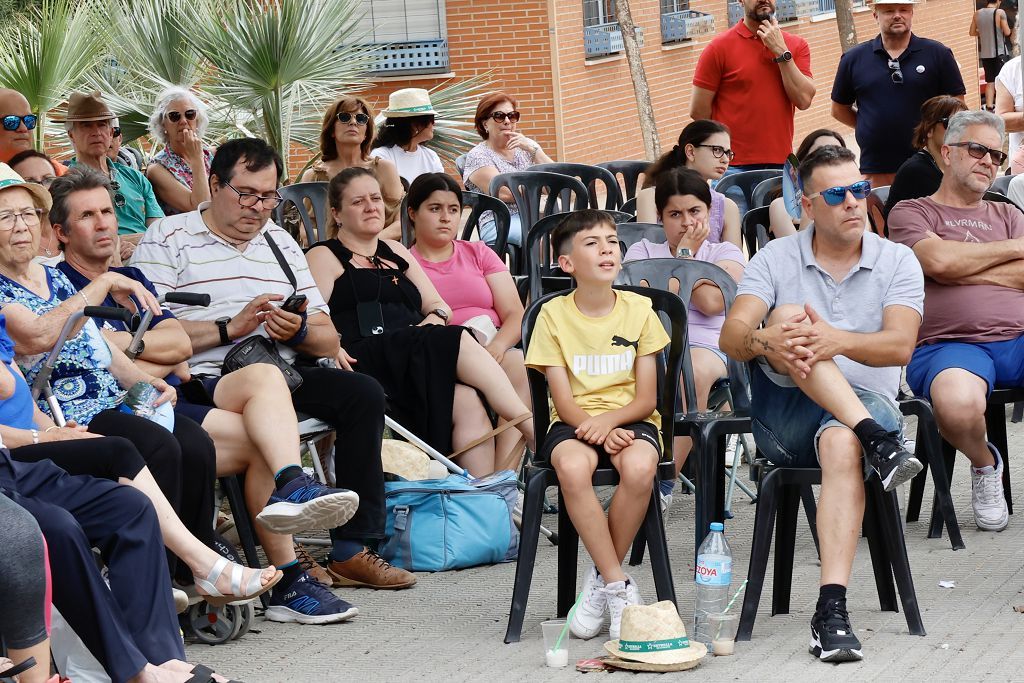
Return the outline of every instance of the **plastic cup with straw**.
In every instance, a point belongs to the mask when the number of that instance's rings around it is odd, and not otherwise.
[[[548,666],[566,666],[568,662],[567,652],[562,656],[561,644],[566,637],[575,612],[582,598],[583,593],[581,591],[570,610],[563,626],[555,643],[546,651],[545,656]],[[561,661],[564,656],[565,662]]]
[[[736,630],[730,623],[728,629],[727,638],[723,641],[721,637],[723,629],[729,621],[738,622],[738,620],[729,620],[723,619],[719,622],[718,627],[712,640],[712,648],[715,655],[730,655],[734,653]],[[714,615],[720,618],[725,616],[736,601],[747,584],[747,580],[744,580],[732,598],[728,603],[723,611],[718,615]]]

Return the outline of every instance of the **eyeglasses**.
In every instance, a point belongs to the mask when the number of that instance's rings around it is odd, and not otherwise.
[[[23,122],[27,130],[32,130],[36,127],[38,119],[36,115],[29,114],[24,116],[12,115],[4,115],[2,119],[3,128],[8,131],[16,131]]]
[[[119,182],[115,180],[111,180],[110,185],[110,189],[113,193],[113,201],[116,208],[120,209],[126,207],[126,198],[120,191],[120,186]]]
[[[980,160],[984,158],[987,153],[995,165],[1000,166],[1007,160],[1008,155],[1000,150],[991,148],[976,142],[959,142],[948,144],[952,147],[966,147],[969,155],[973,158]]]
[[[120,137],[122,131],[121,127],[117,126],[118,127],[113,127],[111,128],[112,136],[115,137]]]
[[[48,176],[40,178],[34,178],[27,176],[22,176],[26,183],[27,182],[38,184],[48,189],[53,182],[57,178],[54,176]]]
[[[950,117],[946,117],[939,119],[937,123],[939,123],[943,125],[943,127],[948,128]]]
[[[888,66],[892,73],[890,74],[892,82],[897,85],[902,85],[904,81],[899,61],[895,59],[888,59]]]
[[[272,210],[278,207],[284,201],[279,193],[275,191],[274,195],[267,196],[251,193],[244,193],[235,188],[229,183],[225,182],[224,184],[235,192],[238,196],[238,201],[239,205],[245,208],[252,208],[261,203],[263,210]]]
[[[19,217],[20,217],[25,226],[30,228],[39,226],[44,210],[39,208],[34,208],[16,212],[8,212],[0,213],[0,231],[4,232],[13,230]]]
[[[192,121],[196,119],[197,115],[197,110],[193,109],[188,109],[184,113],[176,111],[170,111],[165,113],[166,118],[173,123],[178,123],[181,119],[183,114],[187,121]]]
[[[731,149],[727,149],[719,145],[696,144],[695,147],[701,147],[710,149],[712,154],[716,158],[721,159],[723,156],[728,158],[729,162],[733,160],[736,154]]]
[[[368,124],[369,116],[364,113],[339,112],[337,116],[338,121],[344,124],[347,124],[354,121],[355,124],[360,126]]]
[[[521,112],[514,110],[510,112],[495,111],[490,114],[490,118],[499,123],[504,123],[507,118],[512,123],[517,123],[521,117]]]
[[[806,196],[810,200],[820,196],[828,206],[839,206],[846,198],[847,191],[855,198],[859,200],[866,199],[869,195],[871,191],[871,185],[869,181],[863,180],[847,186],[837,186]]]

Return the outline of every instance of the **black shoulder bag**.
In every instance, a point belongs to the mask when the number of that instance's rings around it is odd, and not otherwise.
[[[291,393],[301,386],[303,379],[296,369],[281,356],[274,340],[259,334],[254,334],[237,343],[226,355],[223,362],[223,375],[255,363],[264,363],[276,366],[282,373]],[[293,288],[297,291],[297,279],[276,243],[272,240],[269,230],[264,233],[264,237]]]

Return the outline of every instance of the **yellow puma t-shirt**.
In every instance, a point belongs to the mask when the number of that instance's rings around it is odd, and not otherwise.
[[[574,293],[551,300],[542,307],[526,354],[526,365],[542,371],[546,367],[566,367],[573,397],[577,405],[591,416],[600,414],[623,407],[633,401],[636,395],[635,358],[660,351],[671,341],[647,297],[631,292],[616,290],[617,300],[611,312],[606,316],[595,318],[584,316],[575,305]],[[660,429],[660,415],[655,411],[646,421]],[[551,422],[559,419],[552,402]]]

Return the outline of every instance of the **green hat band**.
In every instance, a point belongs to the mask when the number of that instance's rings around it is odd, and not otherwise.
[[[684,649],[689,647],[689,639],[685,636],[680,638],[663,640],[649,641],[633,641],[619,640],[619,650],[623,652],[634,653],[653,653]]]
[[[433,109],[432,105],[428,104],[427,105],[423,105],[412,107],[390,109],[387,111],[394,112],[416,112],[429,111]]]

